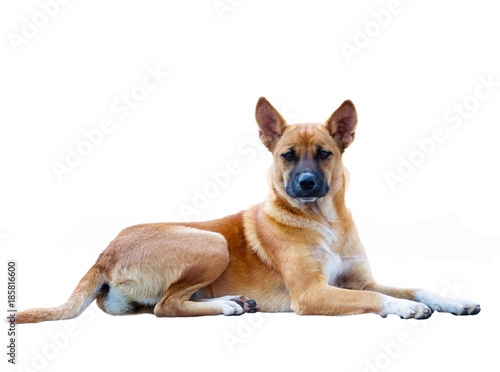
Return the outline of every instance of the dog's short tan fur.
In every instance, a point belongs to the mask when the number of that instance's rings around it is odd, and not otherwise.
[[[287,125],[282,116],[262,97],[257,104],[256,115],[262,142],[273,153],[273,164],[269,172],[270,193],[265,201],[245,211],[220,219],[206,222],[145,224],[126,228],[116,237],[81,281],[68,301],[62,306],[49,309],[34,309],[18,312],[16,323],[29,323],[77,317],[95,298],[101,310],[111,314],[153,313],[157,316],[192,316],[224,314],[229,315],[259,310],[269,312],[292,311],[299,314],[342,315],[372,313],[381,315],[396,314],[404,318],[426,318],[435,310],[463,315],[479,313],[480,307],[475,302],[450,300],[423,290],[401,289],[379,285],[373,279],[367,259],[350,212],[343,201],[349,175],[342,163],[342,154],[353,140],[358,116],[352,102],[346,100],[324,124]],[[293,167],[301,160],[312,162],[322,171],[329,192],[313,201],[302,201],[289,195],[286,189]],[[283,157],[292,148],[297,161],[288,161]],[[318,159],[320,149],[331,154],[324,159]]]

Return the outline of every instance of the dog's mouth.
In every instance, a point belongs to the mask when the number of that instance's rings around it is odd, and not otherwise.
[[[285,188],[285,190],[290,197],[303,203],[311,203],[323,197],[328,193],[329,189],[328,185],[323,185],[316,190],[307,190],[309,191],[302,190],[298,190],[288,185]]]
[[[319,198],[315,197],[299,197],[295,199],[298,200],[301,202],[307,203],[316,201]]]

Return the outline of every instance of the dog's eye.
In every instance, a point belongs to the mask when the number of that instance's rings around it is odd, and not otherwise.
[[[328,151],[324,150],[320,150],[318,153],[318,157],[321,159],[327,159],[332,153]]]
[[[293,161],[295,159],[295,155],[293,151],[290,151],[281,155],[285,160],[289,161]]]

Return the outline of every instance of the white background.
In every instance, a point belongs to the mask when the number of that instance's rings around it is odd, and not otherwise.
[[[8,258],[18,260],[18,308],[53,306],[63,302],[106,246],[122,228],[136,223],[186,220],[179,207],[192,205],[195,194],[211,183],[209,172],[221,172],[229,162],[237,162],[239,171],[224,188],[219,188],[192,219],[201,220],[232,214],[262,200],[267,192],[266,173],[272,159],[267,151],[250,145],[257,135],[253,109],[259,96],[264,95],[292,122],[324,121],[345,99],[352,99],[359,111],[358,137],[343,157],[352,177],[347,197],[377,279],[383,283],[427,289],[479,301],[484,309],[477,317],[455,317],[449,314],[436,314],[427,321],[417,322],[369,315],[346,317],[299,317],[293,314],[252,315],[182,319],[157,319],[152,316],[110,317],[92,305],[78,320],[19,326],[18,359],[22,371],[157,370],[168,371],[191,370],[220,371],[226,369],[353,371],[488,370],[497,363],[492,331],[498,329],[499,213],[498,140],[500,133],[500,86],[484,99],[472,99],[481,78],[500,81],[499,10],[492,1],[402,1],[384,27],[374,25],[374,12],[387,12],[389,1],[220,1],[231,9],[219,15],[212,1],[72,1],[60,6],[39,30],[16,49],[11,41],[15,34],[21,36],[26,19],[44,22],[39,1],[23,1],[1,3],[0,168],[0,248],[4,277]],[[53,170],[53,162],[65,162],[68,146],[75,149],[85,138],[81,131],[95,129],[106,117],[113,122],[113,130],[60,181]],[[386,172],[398,173],[398,164],[418,148],[414,141],[428,139],[436,128],[443,129],[447,136],[393,192],[387,183]],[[140,85],[148,67],[170,72],[124,120],[111,107],[115,101]],[[457,129],[443,118],[444,113],[465,102],[475,106]],[[343,42],[354,46],[356,34],[368,27],[373,36],[348,60],[340,47]],[[6,355],[2,352],[2,368],[6,365]],[[1,338],[7,343],[6,328]]]

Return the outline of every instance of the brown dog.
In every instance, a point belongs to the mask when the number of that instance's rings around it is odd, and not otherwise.
[[[95,298],[101,310],[114,315],[134,314],[148,312],[160,317],[168,316],[233,315],[260,310],[268,312],[293,311],[298,314],[343,315],[369,313],[382,315],[396,314],[403,318],[428,318],[434,310],[461,315],[475,315],[481,310],[476,302],[447,299],[424,290],[400,289],[377,284],[372,277],[367,259],[350,212],[345,206],[344,197],[348,174],[342,164],[342,153],[353,142],[357,120],[356,109],[351,101],[345,101],[324,124],[287,125],[282,117],[265,98],[260,98],[256,108],[256,117],[260,131],[260,139],[273,154],[273,164],[269,172],[270,194],[264,202],[245,211],[218,220],[189,223],[159,223],[134,226],[124,229],[101,255],[95,264],[83,278],[67,302],[56,308],[26,310],[17,314],[16,323],[31,323],[77,317]]]

